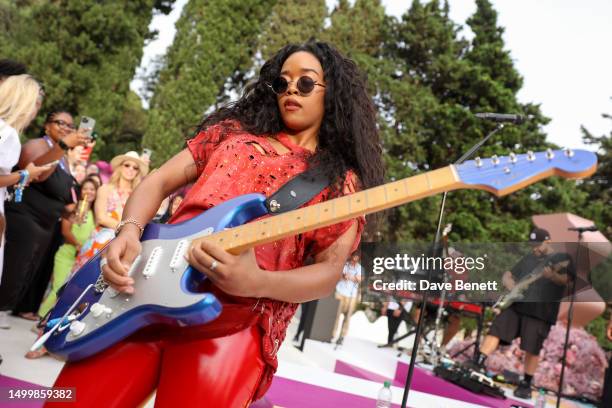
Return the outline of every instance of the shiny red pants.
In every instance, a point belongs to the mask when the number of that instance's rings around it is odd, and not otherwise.
[[[44,407],[100,407],[111,408],[120,407],[133,408],[143,404],[156,388],[155,407],[212,407],[219,408],[248,407],[259,385],[265,366],[261,353],[261,334],[259,326],[255,325],[235,334],[219,338],[195,340],[151,340],[152,336],[137,334],[90,358],[78,362],[66,364],[55,382],[54,387],[76,387],[76,403],[48,402]]]

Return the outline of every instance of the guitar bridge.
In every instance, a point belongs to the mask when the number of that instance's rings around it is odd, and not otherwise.
[[[94,285],[94,291],[99,294],[103,293],[109,286],[104,280],[102,271],[101,271]]]

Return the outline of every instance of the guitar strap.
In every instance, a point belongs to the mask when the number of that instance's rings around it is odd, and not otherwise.
[[[269,197],[265,201],[265,205],[269,213],[273,215],[279,214],[296,209],[309,201],[318,194],[331,183],[330,178],[316,167],[312,167],[307,170],[299,174],[288,181]]]

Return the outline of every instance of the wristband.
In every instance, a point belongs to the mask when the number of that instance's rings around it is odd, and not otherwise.
[[[71,148],[62,140],[64,139],[59,139],[57,143],[62,150],[67,151]]]
[[[23,170],[19,171],[19,181],[15,190],[15,202],[20,203],[22,200],[23,191],[29,179],[29,171],[27,170]]]

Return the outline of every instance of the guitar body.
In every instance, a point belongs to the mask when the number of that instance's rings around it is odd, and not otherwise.
[[[514,286],[510,292],[504,295],[494,304],[493,308],[498,308],[502,310],[506,309],[514,303],[522,299],[524,295],[524,293],[534,281],[538,280],[542,276],[542,272],[538,272],[529,275],[520,281]]]
[[[569,261],[554,262],[549,261],[550,257],[544,262],[535,268],[533,272],[526,276],[518,282],[515,285],[507,294],[501,296],[493,306],[494,308],[498,308],[502,310],[507,308],[514,303],[523,299],[525,293],[533,283],[543,277],[543,270],[546,265],[555,269],[559,269],[567,267],[569,265]]]
[[[49,351],[70,361],[76,361],[90,356],[105,349],[130,335],[143,327],[154,324],[164,324],[174,326],[186,326],[206,324],[219,316],[222,308],[216,297],[209,293],[201,293],[196,290],[205,276],[189,267],[184,257],[192,239],[246,223],[268,213],[264,204],[265,196],[258,194],[249,194],[234,198],[182,223],[173,225],[157,224],[148,224],[141,239],[142,251],[130,269],[130,276],[134,279],[135,294],[120,294],[101,282],[100,253],[83,266],[64,287],[54,308],[50,313],[45,333],[51,330],[58,322],[63,321],[44,344]],[[70,309],[75,309],[69,314],[71,322],[64,317]]]

